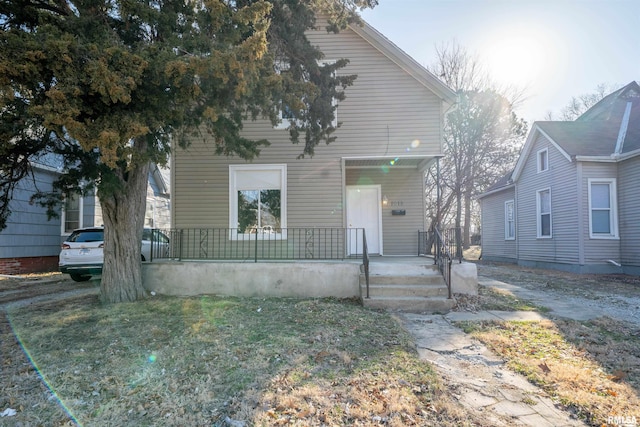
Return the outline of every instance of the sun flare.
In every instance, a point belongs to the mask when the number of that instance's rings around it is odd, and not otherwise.
[[[518,32],[510,31],[492,39],[485,44],[480,55],[480,61],[486,65],[488,74],[495,82],[502,85],[524,87],[535,85],[544,75],[552,65],[554,48],[548,41],[546,36],[520,30]]]

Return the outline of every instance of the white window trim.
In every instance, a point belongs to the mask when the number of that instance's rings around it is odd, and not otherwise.
[[[537,160],[537,173],[546,172],[549,168],[549,161],[548,148],[544,148],[544,149],[539,150],[538,149],[536,158]],[[542,165],[540,160],[543,153],[545,153],[546,164],[546,168],[542,169]]]
[[[278,111],[278,117],[280,121],[274,128],[279,130],[288,129],[292,123],[291,119],[283,118],[283,112],[281,107]],[[335,96],[332,100],[332,106],[337,107],[334,111],[334,117],[332,122],[332,126],[337,129],[338,123],[338,102]],[[319,65],[324,66],[330,64],[335,64],[337,60],[322,60],[317,62]],[[284,69],[284,66],[280,65],[280,67]]]
[[[63,201],[61,211],[61,236],[69,236],[73,230],[69,231],[65,230],[66,216],[66,208],[65,210],[66,202],[66,197]],[[84,210],[83,206],[84,204],[84,197],[78,193],[79,203],[79,215],[78,228],[83,228],[84,226],[83,222]]]
[[[505,207],[504,211],[505,217],[504,229],[505,233],[505,240],[515,240],[516,219],[515,218],[515,204],[513,198],[512,200],[508,200],[504,202]],[[508,205],[512,205],[513,218],[512,223],[513,221],[513,228],[514,232],[513,236],[509,236],[509,231],[510,231],[509,227],[508,212]]]
[[[552,207],[552,195],[551,188],[549,187],[544,189],[538,190],[536,192],[536,212],[537,234],[537,239],[551,239],[553,236],[553,230]],[[549,236],[542,235],[542,226],[541,217],[542,213],[541,211],[540,194],[548,190],[549,196]]]
[[[589,215],[589,231],[591,239],[619,239],[618,229],[617,206],[617,187],[615,178],[588,178],[588,185]],[[609,218],[610,222],[610,234],[593,233],[592,210],[593,212],[592,203],[592,184],[609,184],[610,206]]]
[[[238,200],[236,180],[236,172],[241,171],[250,171],[255,172],[279,170],[281,179],[280,187],[281,195],[281,233],[277,233],[269,237],[278,240],[285,240],[287,237],[287,164],[248,164],[246,165],[229,165],[229,220],[230,238],[234,240],[239,238],[239,236],[248,236],[248,234],[240,234],[237,232],[238,210]],[[258,233],[256,236],[259,239],[265,237]]]

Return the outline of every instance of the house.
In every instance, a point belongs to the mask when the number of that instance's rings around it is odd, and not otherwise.
[[[605,97],[574,121],[546,121],[534,123],[513,171],[480,196],[482,215],[482,256],[484,260],[513,262],[521,265],[559,269],[579,273],[617,273],[640,274],[640,199],[637,195],[640,190],[640,86],[634,81]]]
[[[325,32],[323,24],[307,34],[311,42],[323,51],[326,62],[347,57],[350,62],[340,73],[357,75],[355,83],[346,89],[346,99],[337,106],[337,120],[341,125],[334,134],[338,139],[328,146],[318,146],[314,156],[298,159],[301,147],[291,144],[286,126],[273,127],[268,121],[245,122],[244,135],[251,139],[267,139],[272,143],[251,163],[237,157],[217,156],[206,141],[193,140],[189,148],[175,152],[172,165],[172,186],[173,190],[172,219],[174,229],[217,229],[232,230],[228,240],[238,239],[240,235],[265,233],[292,242],[291,230],[308,228],[365,229],[369,254],[381,255],[417,255],[418,231],[425,230],[425,171],[442,153],[443,116],[455,101],[455,94],[438,79],[368,24],[353,25],[337,34]],[[362,251],[361,243],[354,240],[347,247],[348,255]],[[263,212],[259,216],[247,217],[250,210]]]
[[[354,25],[338,33],[327,33],[319,22],[317,30],[308,32],[306,37],[324,53],[326,62],[347,57],[349,64],[337,72],[357,76],[354,84],[346,89],[346,99],[338,103],[336,140],[328,146],[318,146],[313,157],[298,158],[302,148],[291,143],[286,125],[274,127],[269,121],[249,121],[244,123],[244,136],[253,140],[268,139],[270,143],[254,161],[216,155],[213,142],[194,139],[187,149],[174,152],[172,160],[172,259],[143,265],[143,281],[146,289],[164,294],[179,295],[211,294],[241,296],[319,297],[362,298],[364,303],[377,307],[395,306],[420,311],[447,311],[453,304],[447,295],[447,284],[432,260],[418,257],[419,232],[426,231],[425,171],[443,154],[443,117],[456,101],[456,94],[433,75],[368,24]],[[459,285],[471,283],[471,293],[477,288],[477,278],[467,264],[457,264],[450,275],[461,278]],[[369,270],[368,255],[378,262]]]
[[[102,213],[97,196],[92,194],[83,197],[69,198],[65,201],[58,218],[47,219],[47,209],[31,201],[31,196],[37,191],[52,191],[52,184],[59,174],[60,162],[50,157],[40,159],[32,164],[34,179],[24,179],[19,182],[9,206],[12,212],[8,219],[6,228],[0,231],[0,274],[20,274],[58,270],[58,257],[61,244],[74,229],[102,224]],[[170,227],[169,170],[152,165],[149,175],[149,182],[147,194],[147,209],[145,217],[145,227]]]

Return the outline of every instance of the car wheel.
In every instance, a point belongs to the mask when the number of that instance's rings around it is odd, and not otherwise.
[[[72,274],[70,274],[72,280],[76,281],[77,282],[81,282],[88,281],[91,277],[91,275]]]

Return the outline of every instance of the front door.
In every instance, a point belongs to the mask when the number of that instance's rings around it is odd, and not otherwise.
[[[360,229],[364,228],[366,232],[367,246],[369,254],[382,254],[381,215],[381,187],[378,185],[368,185],[364,186],[346,186],[346,207],[347,227],[350,229]],[[363,245],[361,233],[354,231],[350,231],[348,238],[348,254],[351,255],[361,254]]]

